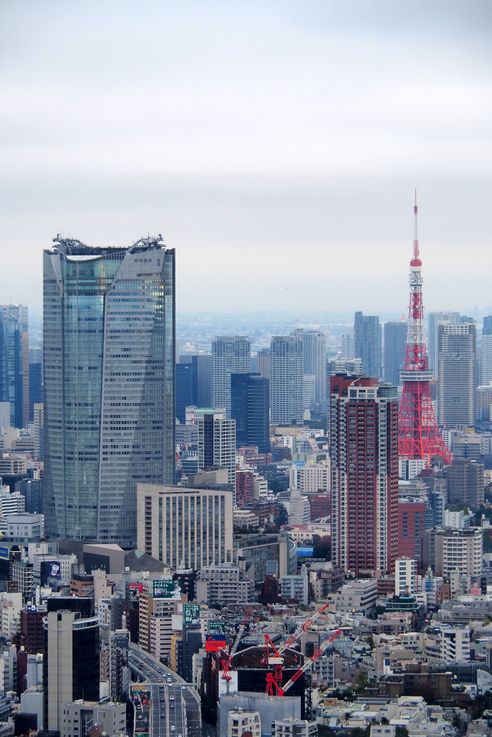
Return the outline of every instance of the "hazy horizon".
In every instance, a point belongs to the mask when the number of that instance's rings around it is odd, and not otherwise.
[[[0,8],[0,88],[3,104],[0,119],[0,243],[4,257],[0,278],[1,302],[22,302],[41,312],[42,254],[58,231],[92,245],[130,245],[145,233],[163,233],[166,244],[177,249],[177,310],[231,312],[238,310],[312,312],[385,311],[404,316],[408,301],[408,269],[413,237],[413,189],[418,188],[425,308],[485,312],[492,301],[490,294],[492,212],[491,202],[492,58],[490,51],[492,7],[486,0],[397,3],[381,0],[365,4],[357,0],[255,1],[244,4],[191,0],[186,5],[152,0],[73,4],[4,1]]]

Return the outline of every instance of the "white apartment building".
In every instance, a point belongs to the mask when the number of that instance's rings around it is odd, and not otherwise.
[[[402,557],[395,560],[395,595],[398,596],[415,595],[417,591],[417,560],[406,557]]]
[[[479,576],[482,572],[483,533],[481,528],[468,527],[464,529],[446,529],[436,530],[434,536],[435,575],[440,576],[448,576],[453,570],[469,576]]]
[[[227,737],[243,737],[246,733],[252,737],[261,737],[261,723],[259,713],[255,711],[244,710],[240,708],[231,709],[227,716]]]

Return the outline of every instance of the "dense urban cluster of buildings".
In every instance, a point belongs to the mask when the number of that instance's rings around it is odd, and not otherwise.
[[[26,306],[0,306],[0,735],[55,737],[197,737],[202,734],[229,737],[371,737],[492,735],[492,315],[478,320],[455,312],[432,312],[424,323],[420,253],[416,235],[410,270],[410,308],[408,321],[387,321],[355,311],[353,322],[288,327],[282,334],[267,328],[250,335],[176,335],[175,253],[158,238],[145,237],[128,248],[98,248],[60,237],[44,253],[44,315],[42,336],[30,336]]]

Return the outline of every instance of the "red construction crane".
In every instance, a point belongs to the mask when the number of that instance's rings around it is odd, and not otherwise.
[[[220,667],[221,673],[221,679],[227,681],[228,683],[233,679],[230,672],[232,665],[232,660],[234,656],[245,629],[250,620],[252,615],[253,607],[246,607],[244,617],[240,624],[232,646],[228,652],[224,650],[221,651]]]
[[[263,664],[273,666],[273,672],[267,673],[266,680],[266,692],[269,693],[274,681],[276,689],[280,688],[283,678],[283,652],[294,644],[303,633],[309,630],[313,623],[329,608],[330,604],[326,603],[319,608],[311,617],[307,619],[283,642],[277,647],[273,642],[268,634],[264,634],[264,649]]]
[[[343,630],[337,629],[326,639],[310,658],[306,659],[304,663],[282,687],[281,681],[282,669],[267,673],[266,678],[266,693],[271,696],[275,695],[279,696],[283,696],[291,687],[312,665],[324,652],[333,641],[343,634]]]

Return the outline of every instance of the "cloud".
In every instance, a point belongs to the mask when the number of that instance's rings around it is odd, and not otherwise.
[[[232,304],[290,308],[296,303],[312,308],[400,308],[406,301],[406,266],[411,239],[411,198],[414,185],[421,190],[427,304],[452,308],[489,301],[491,152],[492,109],[490,40],[491,8],[489,2],[408,2],[336,0],[298,2],[153,2],[2,3],[0,22],[0,196],[0,243],[4,252],[22,253],[22,261],[7,264],[0,279],[4,300],[41,302],[41,250],[59,230],[95,244],[130,243],[145,232],[163,232],[178,252],[178,300],[181,307],[230,309]]]

